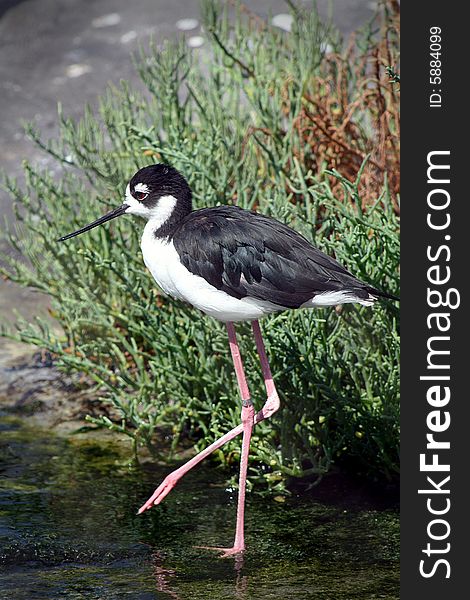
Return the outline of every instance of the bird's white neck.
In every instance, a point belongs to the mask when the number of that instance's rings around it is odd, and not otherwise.
[[[146,226],[151,227],[153,231],[159,230],[162,226],[168,222],[174,212],[178,200],[173,195],[170,195],[160,197],[156,205],[150,209],[147,218],[148,222]]]
[[[145,229],[150,229],[155,232],[159,230],[165,223],[167,223],[174,211],[178,200],[173,195],[168,195],[160,197],[154,206],[148,206],[132,197],[130,194],[126,195],[125,203],[129,206],[126,213],[140,216],[148,221],[147,222]]]

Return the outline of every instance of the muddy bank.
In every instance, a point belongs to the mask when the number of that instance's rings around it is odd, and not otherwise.
[[[59,370],[54,364],[51,356],[46,352],[40,352],[22,344],[2,339],[2,349],[0,353],[0,409],[20,418],[28,419],[29,424],[49,429],[64,435],[75,431],[84,425],[86,415],[97,416],[104,413],[109,414],[110,407],[105,406],[98,399],[98,395],[92,388],[91,384],[84,377],[67,375]]]

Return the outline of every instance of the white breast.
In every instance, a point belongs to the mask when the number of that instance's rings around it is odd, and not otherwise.
[[[254,320],[272,312],[279,311],[280,307],[271,303],[250,298],[237,299],[211,285],[203,278],[193,274],[182,264],[172,241],[154,237],[155,228],[150,220],[145,227],[141,242],[141,247],[144,261],[159,287],[167,294],[175,298],[186,301],[207,314],[223,322],[232,321]]]

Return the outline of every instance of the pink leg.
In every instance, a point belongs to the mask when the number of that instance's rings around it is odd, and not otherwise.
[[[233,323],[227,323],[228,336],[242,401],[242,409],[241,418],[243,430],[243,435],[239,477],[239,487],[237,513],[236,532],[234,546],[229,549],[222,549],[224,557],[225,556],[245,551],[244,532],[244,517],[245,503],[246,483],[249,451],[251,438],[254,422],[255,413],[253,403],[251,399],[236,338],[235,329]]]
[[[232,356],[243,405],[242,411],[242,423],[214,442],[183,465],[168,475],[162,483],[154,492],[144,505],[139,509],[138,514],[140,514],[161,502],[173,488],[181,477],[214,451],[243,432],[248,429],[248,425],[243,423],[244,420],[250,419],[250,414],[253,408],[245,375],[233,323],[228,322],[227,326],[230,348]],[[251,423],[253,423],[253,416],[251,416]]]
[[[243,432],[243,436],[239,476],[239,487],[237,511],[236,532],[234,544],[232,548],[208,548],[223,552],[221,556],[225,557],[245,551],[244,532],[244,517],[245,503],[246,483],[250,443],[254,422],[255,413],[244,371],[239,348],[236,338],[235,329],[233,323],[226,323],[227,328],[231,352],[235,368],[238,383],[242,400],[242,410],[241,417]]]
[[[255,424],[256,424],[265,419],[270,417],[279,409],[280,405],[279,397],[273,380],[260,329],[259,322],[256,320],[252,322],[252,327],[259,356],[264,380],[267,393],[267,400],[262,409],[258,413],[255,418]]]
[[[229,549],[218,548],[224,557],[245,551],[244,534],[244,517],[246,484],[249,450],[252,431],[254,424],[272,415],[279,407],[279,398],[274,383],[264,345],[258,321],[253,321],[252,326],[258,353],[260,357],[262,371],[268,398],[262,409],[255,418],[254,408],[250,397],[235,335],[233,324],[227,324],[231,349],[243,402],[242,415],[243,437],[240,469],[236,532],[234,546]]]
[[[138,511],[138,515],[149,509],[161,503],[161,502],[175,486],[179,479],[213,452],[243,432],[243,425],[240,424],[210,445],[183,465],[168,475],[143,506]]]
[[[250,397],[239,350],[235,335],[235,330],[232,323],[227,323],[229,341],[243,404],[242,411],[242,423],[220,438],[179,468],[169,474],[145,504],[139,509],[138,515],[160,503],[173,488],[181,477],[214,451],[243,432],[243,438],[240,471],[240,479],[235,542],[233,548],[227,549],[220,548],[224,557],[244,550],[244,505],[249,448],[253,425],[273,415],[279,409],[279,398],[273,380],[265,350],[258,321],[253,321],[252,325],[268,397],[264,406],[253,418],[254,410]]]

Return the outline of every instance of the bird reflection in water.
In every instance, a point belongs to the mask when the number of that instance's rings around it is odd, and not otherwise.
[[[157,591],[163,593],[176,600],[182,600],[179,594],[171,588],[172,584],[171,580],[176,576],[176,571],[172,569],[169,569],[163,566],[163,558],[160,552],[155,552],[152,557],[153,569],[153,573],[155,577]]]
[[[152,557],[153,573],[155,578],[156,588],[157,591],[175,600],[183,600],[182,596],[175,589],[175,580],[178,576],[177,570],[164,566],[164,558],[161,552],[155,551]],[[238,600],[247,600],[248,582],[249,579],[247,575],[243,574],[244,558],[243,554],[239,554],[234,557],[235,584],[234,593],[234,597]]]

